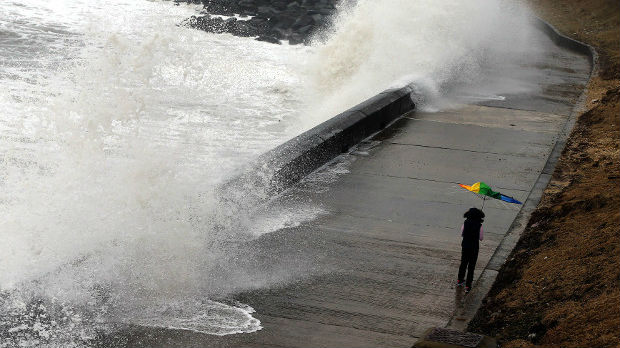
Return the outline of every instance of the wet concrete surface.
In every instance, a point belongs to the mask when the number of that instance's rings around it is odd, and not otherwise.
[[[289,281],[235,294],[236,299],[255,308],[264,329],[254,333],[220,337],[186,331],[133,327],[118,334],[131,347],[306,347],[410,347],[428,327],[446,325],[463,299],[454,287],[460,256],[460,228],[463,214],[468,208],[482,204],[477,197],[457,187],[456,182],[469,184],[482,180],[503,193],[525,201],[536,183],[555,144],[557,135],[564,126],[589,76],[590,67],[586,57],[560,49],[549,41],[545,43],[545,63],[529,68],[537,71],[540,94],[532,95],[505,95],[506,99],[483,102],[434,113],[414,112],[407,115],[348,155],[343,156],[317,173],[328,172],[341,162],[348,162],[348,171],[318,190],[311,180],[301,183],[272,204],[283,206],[301,199],[320,205],[327,213],[313,221],[265,235],[247,245],[248,253],[262,254],[246,267],[275,273],[292,265],[299,266],[297,275]],[[492,202],[486,202],[485,240],[481,244],[476,276],[484,269],[518,213],[518,207]]]

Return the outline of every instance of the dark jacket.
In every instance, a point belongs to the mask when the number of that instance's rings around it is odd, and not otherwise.
[[[463,226],[463,234],[462,232],[463,239],[461,244],[463,248],[472,248],[479,249],[480,230],[482,223],[478,220],[466,219]]]

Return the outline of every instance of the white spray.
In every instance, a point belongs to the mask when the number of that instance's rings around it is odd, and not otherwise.
[[[494,82],[492,88],[484,88],[489,82],[488,70],[533,52],[529,38],[532,33],[529,12],[522,7],[500,0],[467,1],[449,0],[442,1],[426,0],[360,0],[349,6],[345,2],[327,35],[328,39],[317,43],[316,51],[308,67],[312,96],[317,102],[309,104],[320,105],[307,114],[313,123],[315,118],[324,119],[344,110],[388,88],[400,87],[412,83],[426,99],[423,109],[436,109],[449,101],[450,97],[459,94],[458,87],[466,88],[468,93],[485,92],[504,93],[523,88],[503,78],[502,83]]]
[[[246,162],[290,137],[287,127],[300,101],[294,90],[299,78],[285,60],[296,51],[252,40],[209,34],[175,25],[195,12],[194,8],[163,2],[124,0],[100,2],[66,0],[49,2],[27,1],[1,4],[0,29],[12,34],[3,42],[0,78],[4,87],[0,94],[1,109],[0,166],[0,306],[0,341],[13,345],[36,344],[37,340],[52,340],[60,346],[91,337],[95,321],[123,321],[131,319],[156,325],[151,315],[158,312],[165,303],[167,310],[185,311],[185,318],[195,318],[200,331],[221,334],[260,330],[260,323],[249,315],[251,307],[213,303],[204,297],[228,289],[257,286],[241,270],[231,282],[222,285],[220,266],[229,257],[234,257],[235,242],[250,239],[292,219],[287,211],[252,218],[260,224],[258,229],[242,223],[251,219],[233,211],[214,193],[218,184],[232,176]],[[298,208],[294,219],[311,219],[318,210]],[[38,319],[29,319],[33,310],[38,313]],[[186,328],[192,328],[190,320],[183,321]],[[161,316],[159,325],[171,319]]]

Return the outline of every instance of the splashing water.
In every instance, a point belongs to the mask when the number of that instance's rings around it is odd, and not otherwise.
[[[535,60],[536,52],[530,40],[534,33],[529,10],[513,3],[500,0],[485,0],[481,2],[417,0],[359,0],[344,3],[333,25],[316,44],[316,49],[307,68],[312,94],[308,96],[313,106],[311,120],[325,119],[388,88],[398,88],[412,83],[424,99],[417,107],[428,110],[436,110],[464,91],[473,94],[505,93],[528,90],[536,87],[515,81],[506,70],[509,65],[518,66],[522,62]],[[495,70],[501,67],[501,78]]]
[[[79,346],[97,337],[98,330],[116,322],[194,330],[218,335],[256,331],[262,327],[244,304],[216,302],[213,298],[237,290],[269,285],[288,278],[237,269],[226,260],[239,258],[237,244],[284,227],[297,226],[323,213],[320,207],[304,203],[284,209],[232,209],[228,200],[218,196],[217,187],[258,155],[331,116],[387,88],[413,83],[427,96],[426,108],[436,108],[463,91],[496,92],[530,87],[511,83],[488,87],[488,73],[497,61],[505,60],[525,45],[530,32],[524,11],[495,0],[472,3],[453,1],[361,0],[354,6],[343,6],[332,28],[312,47],[279,46],[228,35],[215,35],[176,26],[180,21],[196,13],[197,8],[142,0],[115,0],[109,1],[65,0],[49,1],[21,0],[0,3],[0,79],[4,88],[0,92],[0,240],[0,340],[9,345]]]
[[[0,25],[0,78],[4,87],[0,95],[2,110],[0,148],[0,211],[3,217],[1,229],[0,287],[3,291],[2,313],[13,313],[1,327],[16,343],[45,340],[62,345],[83,340],[82,328],[99,323],[103,310],[111,321],[157,312],[162,303],[184,304],[178,299],[194,298],[203,302],[202,311],[176,324],[210,333],[252,332],[260,328],[260,323],[250,318],[251,308],[218,303],[202,298],[221,286],[208,278],[214,261],[235,252],[225,241],[253,238],[259,233],[250,226],[231,225],[228,209],[218,201],[214,188],[255,156],[291,137],[288,128],[301,101],[295,91],[300,79],[291,63],[305,48],[279,47],[247,39],[213,35],[178,27],[177,23],[196,12],[194,8],[167,3],[127,0],[99,2],[69,1],[40,2],[36,1],[2,2]],[[268,219],[289,221],[288,212],[280,212]],[[30,320],[33,304],[40,303],[41,314]],[[65,319],[67,311],[81,313],[81,320]],[[204,317],[220,311],[219,320],[204,321]],[[231,319],[240,314],[240,320],[223,321],[226,312]],[[44,315],[56,324],[42,324]],[[49,331],[77,333],[56,336]]]

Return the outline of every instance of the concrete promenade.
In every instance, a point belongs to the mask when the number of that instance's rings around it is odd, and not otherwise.
[[[528,79],[540,87],[537,93],[505,95],[506,99],[466,105],[436,113],[413,112],[407,115],[348,155],[322,169],[327,172],[340,161],[349,161],[348,171],[319,192],[304,181],[285,194],[277,204],[287,204],[287,200],[307,199],[319,205],[329,212],[312,222],[266,235],[255,241],[253,248],[265,251],[264,264],[306,263],[312,265],[310,275],[285,284],[238,294],[235,298],[253,307],[264,328],[256,333],[219,337],[182,331],[136,328],[130,336],[130,347],[158,347],[259,346],[282,347],[410,347],[424,330],[432,326],[446,326],[463,299],[454,289],[460,254],[460,228],[463,213],[472,206],[480,206],[480,202],[474,195],[456,187],[457,182],[469,184],[482,180],[501,192],[525,202],[534,187],[555,144],[559,132],[563,129],[588,78],[590,68],[587,58],[559,48],[541,34],[544,62],[523,68]],[[476,275],[480,275],[519,212],[518,207],[486,202],[485,239],[481,246]]]

